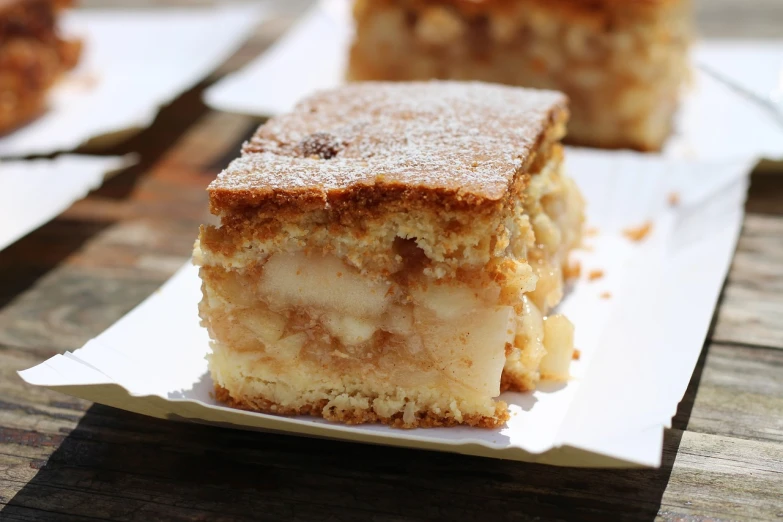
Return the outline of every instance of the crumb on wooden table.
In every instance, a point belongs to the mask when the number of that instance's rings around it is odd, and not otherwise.
[[[563,274],[565,279],[575,279],[580,277],[581,273],[581,264],[578,260],[568,264],[564,267]]]
[[[600,294],[600,298],[603,299],[610,299],[612,296],[613,295],[609,292],[604,292]]]
[[[629,239],[633,241],[638,242],[644,240],[651,231],[653,226],[651,221],[648,221],[640,226],[636,227],[630,227],[623,230],[623,234]]]
[[[600,279],[604,277],[604,271],[600,269],[594,269],[589,272],[588,277],[589,280],[592,281]]]
[[[680,202],[680,196],[678,192],[672,192],[668,195],[667,199],[669,206],[674,207],[678,206]]]
[[[581,356],[581,352],[580,350],[575,348],[573,351],[572,358],[574,360],[580,360]]]

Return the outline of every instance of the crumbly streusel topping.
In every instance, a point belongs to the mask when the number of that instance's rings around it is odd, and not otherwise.
[[[407,192],[448,194],[454,200],[499,201],[506,195],[515,177],[534,153],[540,139],[555,123],[562,124],[566,116],[566,98],[560,93],[477,83],[452,82],[372,83],[350,85],[317,94],[299,104],[292,113],[275,118],[266,123],[244,147],[242,157],[236,160],[210,185],[213,207],[254,206],[270,198],[305,195],[310,199],[321,199],[325,208],[331,199],[355,189],[384,191],[384,187],[396,190],[396,197],[406,198]]]

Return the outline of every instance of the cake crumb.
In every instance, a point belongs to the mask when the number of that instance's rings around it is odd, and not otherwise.
[[[594,269],[596,270],[591,270],[588,275],[589,280],[592,281],[600,279],[604,277],[604,271],[599,269]]]
[[[564,279],[578,279],[581,275],[581,264],[579,261],[575,261],[572,263],[570,263],[564,267],[563,273]]]
[[[63,79],[62,84],[75,90],[86,92],[94,90],[100,84],[100,79],[95,73],[84,73],[76,75],[75,74]]]
[[[671,192],[668,196],[667,200],[670,207],[675,207],[679,206],[680,202],[680,196],[678,192]]]
[[[601,299],[610,299],[612,296],[613,295],[609,292],[604,292],[600,294]]]
[[[597,227],[588,227],[585,231],[584,233],[585,237],[594,237],[598,235],[599,235],[600,231]]]
[[[572,358],[572,360],[580,360],[581,356],[581,352],[580,350],[575,348],[573,351]]]
[[[645,239],[652,230],[652,222],[647,220],[643,225],[636,227],[630,227],[623,230],[623,234],[629,239],[636,242],[639,242]]]

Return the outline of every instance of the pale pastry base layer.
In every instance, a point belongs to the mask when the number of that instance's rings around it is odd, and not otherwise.
[[[209,357],[210,369],[215,386],[217,399],[234,407],[280,415],[311,415],[346,424],[381,423],[400,428],[433,427],[464,425],[486,428],[498,427],[506,422],[509,416],[506,404],[484,397],[451,397],[442,390],[424,386],[401,387],[387,382],[347,375],[326,377],[323,373],[293,366],[286,371],[272,371],[253,354],[234,352],[218,345],[213,345],[213,352]]]

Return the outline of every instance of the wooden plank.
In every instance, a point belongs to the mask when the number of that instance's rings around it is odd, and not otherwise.
[[[766,161],[759,164],[751,177],[751,185],[749,189],[748,198],[746,208],[747,212],[754,214],[765,214],[771,216],[783,216],[783,162],[770,162]]]
[[[690,517],[699,517],[698,520],[772,520],[780,517],[783,510],[783,498],[780,493],[783,482],[783,446],[776,443],[750,441],[687,431],[683,433],[680,445],[667,489],[663,496],[659,516],[665,520],[686,520]]]
[[[718,38],[781,38],[781,28],[783,24],[783,3],[778,0],[695,0],[695,14],[700,35],[705,37]]]
[[[20,490],[11,504],[60,510],[71,515],[116,514],[117,505],[147,508],[138,514],[122,512],[125,520],[185,518],[182,513],[194,511],[209,519],[217,512],[236,517],[265,515],[264,519],[312,520],[319,512],[332,514],[335,520],[402,519],[407,520],[476,517],[532,519],[539,516],[560,520],[569,513],[582,515],[584,520],[602,520],[610,513],[627,516],[641,512],[654,517],[665,483],[666,471],[599,472],[591,470],[572,470],[442,454],[227,430],[144,419],[124,412],[104,411],[99,418],[92,417],[96,407],[54,453],[46,466]],[[18,471],[3,474],[13,481]],[[23,467],[25,462],[17,458],[15,466]],[[657,488],[649,488],[650,481],[657,483]]]
[[[706,364],[698,373],[698,388],[690,391],[696,396],[685,400],[693,400],[693,406],[686,423],[688,431],[761,441],[776,442],[783,447],[783,382],[783,350],[751,348],[740,346],[713,344],[707,350]],[[686,426],[674,424],[679,427]]]
[[[660,517],[668,519],[694,514],[722,519],[772,519],[780,509],[778,490],[783,471],[783,447],[779,444],[672,430],[667,435],[663,469],[613,471],[560,468],[462,456],[239,431],[161,421],[95,405],[32,478],[29,458],[13,456],[14,449],[5,444],[0,462],[6,490],[23,484],[9,504],[32,507],[79,516],[120,517],[125,520],[164,519],[219,519],[223,517],[307,520],[321,512],[331,514],[336,520],[443,519],[614,520]]]
[[[783,348],[783,300],[781,296],[783,292],[783,219],[773,216],[751,214],[747,215],[719,310],[712,340],[717,342],[747,344],[778,348]]]

